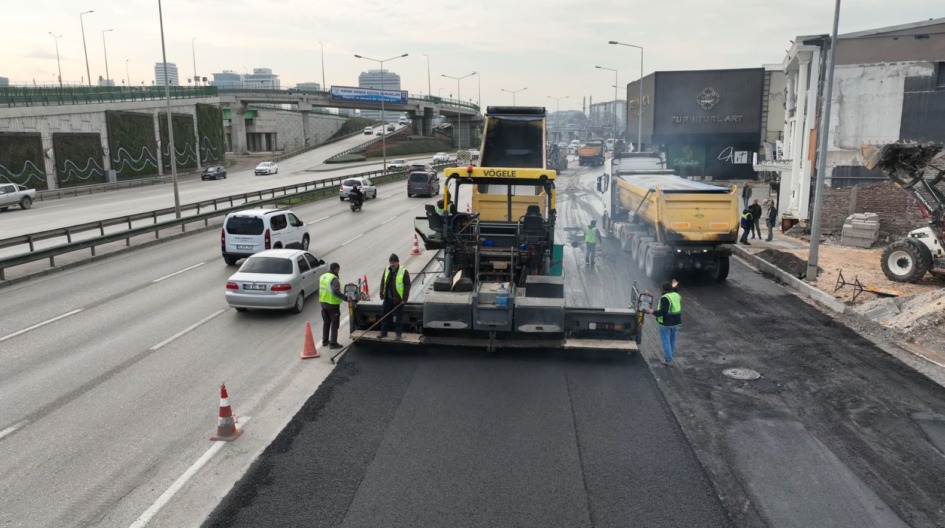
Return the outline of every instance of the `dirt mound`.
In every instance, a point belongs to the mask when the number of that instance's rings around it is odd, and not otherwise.
[[[807,261],[802,259],[791,253],[770,249],[766,249],[756,254],[756,256],[772,264],[782,270],[798,278],[802,278],[806,276],[807,272]],[[819,267],[817,271],[821,271]]]

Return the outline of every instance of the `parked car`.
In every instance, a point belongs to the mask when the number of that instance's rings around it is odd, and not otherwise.
[[[227,303],[238,311],[245,311],[249,309],[289,309],[296,313],[302,312],[307,297],[318,294],[320,277],[328,269],[324,262],[307,251],[298,249],[273,249],[260,252],[248,258],[237,272],[228,279],[225,286],[225,296]]]
[[[278,173],[278,166],[275,162],[267,161],[258,164],[255,169],[255,175],[269,175]]]
[[[226,179],[227,175],[226,169],[222,166],[213,166],[206,168],[202,175],[202,180],[216,180],[221,178]]]
[[[292,248],[307,250],[310,243],[309,233],[303,221],[298,218],[293,211],[286,209],[251,209],[229,213],[225,218],[221,234],[222,256],[227,265],[235,265],[238,260],[269,249]]]
[[[417,171],[410,173],[408,177],[407,192],[408,197],[420,195],[432,197],[439,194],[440,187],[440,183],[438,178],[436,172]]]
[[[372,127],[369,126],[364,128],[363,133],[365,135],[373,135],[374,131],[373,127]]]
[[[35,199],[36,189],[30,189],[25,186],[10,183],[8,184],[0,184],[0,211],[6,211],[10,206],[17,205],[22,209],[29,209]]]
[[[404,159],[395,159],[388,163],[387,170],[402,170],[407,169],[408,165],[407,161]]]
[[[362,192],[366,201],[368,199],[373,199],[377,197],[377,189],[368,177],[357,177],[344,180],[341,185],[339,191],[339,197],[341,201],[344,201],[347,197],[351,189],[356,186],[360,186]]]
[[[445,163],[449,161],[450,156],[445,152],[438,152],[433,156],[432,161],[434,163]]]
[[[407,167],[408,172],[430,172],[436,175],[437,171],[430,163],[416,162],[410,163]]]

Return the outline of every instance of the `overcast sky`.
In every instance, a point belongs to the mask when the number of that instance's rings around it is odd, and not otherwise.
[[[639,76],[641,55],[637,49],[606,44],[612,39],[644,47],[644,71],[758,67],[782,61],[793,37],[831,32],[834,2],[827,0],[592,0],[398,0],[385,2],[378,0],[163,0],[163,12],[168,61],[178,64],[182,81],[193,74],[192,37],[194,41],[197,74],[210,78],[213,72],[269,67],[280,76],[283,87],[322,79],[319,41],[323,42],[325,75],[328,86],[357,86],[358,73],[379,65],[354,57],[354,53],[381,60],[409,52],[409,56],[384,65],[401,76],[402,88],[414,94],[428,93],[426,53],[429,57],[432,94],[457,97],[457,81],[440,76],[460,77],[475,71],[480,74],[461,81],[462,98],[487,105],[512,103],[511,91],[528,88],[514,96],[519,105],[540,105],[555,110],[554,97],[569,97],[560,101],[560,110],[579,109],[585,96],[598,101],[613,100],[614,73],[593,68],[597,65],[617,70],[621,87]],[[15,83],[55,83],[57,70],[55,42],[49,31],[62,36],[58,41],[64,82],[79,83],[86,74],[79,12],[95,10],[83,17],[91,78],[105,77],[103,30],[114,29],[106,35],[109,75],[120,85],[127,75],[134,86],[154,81],[154,64],[162,59],[157,0],[4,0],[4,44],[0,50],[0,75]],[[944,0],[847,0],[841,10],[840,33],[915,22],[945,16]]]

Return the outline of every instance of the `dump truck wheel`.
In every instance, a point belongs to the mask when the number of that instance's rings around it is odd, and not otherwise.
[[[720,256],[714,268],[711,273],[712,279],[720,283],[724,282],[726,280],[729,273],[730,261],[728,256]]]
[[[903,239],[891,244],[884,250],[881,261],[881,266],[886,277],[893,281],[913,283],[921,279],[931,268],[932,260],[930,251],[919,242],[908,239]]]
[[[637,257],[636,261],[637,267],[641,270],[645,270],[645,260],[646,254],[649,250],[654,241],[652,237],[642,237],[639,246],[637,253]]]
[[[644,258],[645,263],[644,270],[647,277],[659,283],[663,281],[668,274],[667,269],[668,258],[664,256],[656,256],[655,248],[652,243],[648,248],[648,249]]]

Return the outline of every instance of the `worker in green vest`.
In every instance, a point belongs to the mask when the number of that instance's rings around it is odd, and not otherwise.
[[[331,263],[328,271],[321,276],[319,287],[319,298],[323,323],[322,346],[328,345],[332,349],[338,349],[342,348],[337,339],[340,321],[340,306],[346,299],[340,288],[340,280],[338,276],[341,266],[337,263]]]
[[[659,325],[660,336],[664,354],[663,364],[671,365],[675,356],[677,335],[681,322],[681,297],[677,290],[679,283],[674,279],[670,282],[664,283],[661,288],[662,292],[656,311],[651,308],[647,309],[647,313],[654,315]]]
[[[391,254],[389,258],[389,267],[385,268],[381,282],[380,296],[383,302],[382,311],[384,317],[378,338],[382,339],[387,337],[392,318],[396,323],[395,327],[396,341],[401,339],[404,325],[403,316],[403,308],[409,297],[410,289],[410,277],[408,271],[399,265],[399,257],[395,254]]]
[[[588,265],[593,266],[595,263],[596,246],[599,241],[599,232],[596,226],[596,220],[591,220],[590,224],[584,230],[584,240],[586,248],[586,253],[585,258]]]

